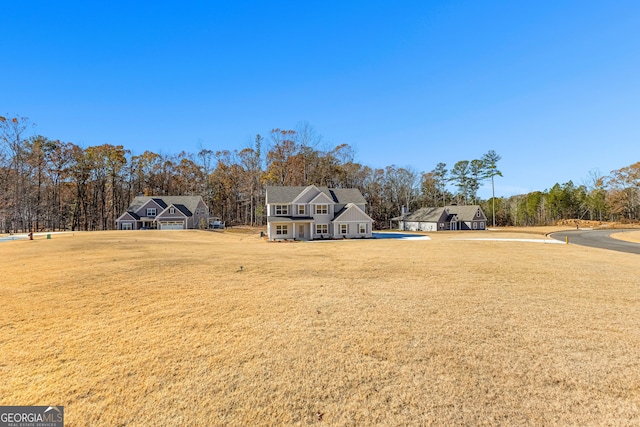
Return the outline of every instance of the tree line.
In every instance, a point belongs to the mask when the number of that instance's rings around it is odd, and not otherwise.
[[[551,189],[520,196],[482,200],[477,196],[480,186],[502,176],[497,166],[500,156],[492,150],[477,160],[460,160],[449,171],[446,164],[438,163],[432,171],[419,173],[411,168],[392,165],[382,168],[372,168],[358,162],[352,147],[345,143],[329,148],[311,125],[304,123],[294,129],[272,129],[266,137],[257,134],[244,150],[214,150],[203,148],[196,153],[161,154],[150,151],[134,154],[122,145],[105,144],[83,148],[75,144],[28,133],[33,126],[27,117],[0,117],[0,228],[3,232],[39,230],[106,230],[115,228],[115,222],[136,195],[201,195],[214,214],[229,224],[264,225],[266,221],[265,202],[265,186],[270,185],[306,186],[311,184],[337,188],[359,188],[367,202],[367,211],[379,229],[392,226],[391,219],[400,215],[403,207],[410,211],[426,206],[443,206],[447,204],[481,204],[490,219],[494,214],[497,225],[523,225],[548,224],[563,218],[613,219],[618,218],[638,219],[639,210],[640,163],[615,171],[609,176],[592,175],[590,185],[558,184]]]

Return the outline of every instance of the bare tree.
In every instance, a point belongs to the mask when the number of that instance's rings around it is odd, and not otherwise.
[[[26,216],[26,200],[28,196],[28,171],[26,143],[27,142],[26,131],[31,125],[28,118],[22,117],[7,118],[0,115],[0,151],[9,159],[7,183],[12,187],[9,190],[10,197],[7,198],[7,203],[10,210],[9,218],[10,228],[14,231],[22,230],[25,231],[29,226]]]

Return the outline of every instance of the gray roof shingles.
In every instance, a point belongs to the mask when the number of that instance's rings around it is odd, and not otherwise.
[[[150,200],[153,200],[164,209],[169,205],[173,205],[184,214],[188,216],[192,216],[202,198],[199,196],[136,196],[127,210],[129,212],[134,212],[136,211]]]
[[[477,220],[476,215],[477,210],[481,207],[477,205],[469,205],[467,206],[455,205],[435,208],[433,207],[423,207],[412,213],[407,215],[404,218],[400,217],[394,218],[394,220],[402,220],[414,222],[437,222],[442,215],[444,210],[448,208],[449,215],[447,220],[450,220],[452,215],[457,215],[459,221],[468,221]]]
[[[305,186],[267,186],[267,195],[266,204],[289,204],[303,191],[308,187]],[[349,203],[360,204],[366,204],[366,201],[359,190],[355,188],[339,189],[333,189],[326,187],[316,186],[319,190],[330,198],[336,203],[343,204]]]

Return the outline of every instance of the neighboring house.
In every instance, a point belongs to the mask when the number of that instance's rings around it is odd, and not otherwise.
[[[208,221],[208,209],[201,196],[136,196],[128,208],[116,221],[117,229],[122,230],[154,229],[169,230],[198,229],[202,219]]]
[[[269,240],[287,239],[306,240],[333,238],[346,238],[371,237],[373,221],[365,212],[366,201],[358,189],[333,189],[312,185],[305,187],[283,187],[267,186],[266,192],[267,226]]]
[[[392,219],[399,222],[399,230],[410,231],[433,231],[456,230],[482,230],[486,229],[487,219],[480,206],[476,205],[464,206],[452,205],[438,208],[430,207],[425,207],[406,215],[394,218]]]

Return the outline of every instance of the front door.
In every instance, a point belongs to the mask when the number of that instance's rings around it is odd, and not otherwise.
[[[304,237],[304,230],[305,226],[303,225],[299,225],[298,228],[298,238],[303,239]]]

